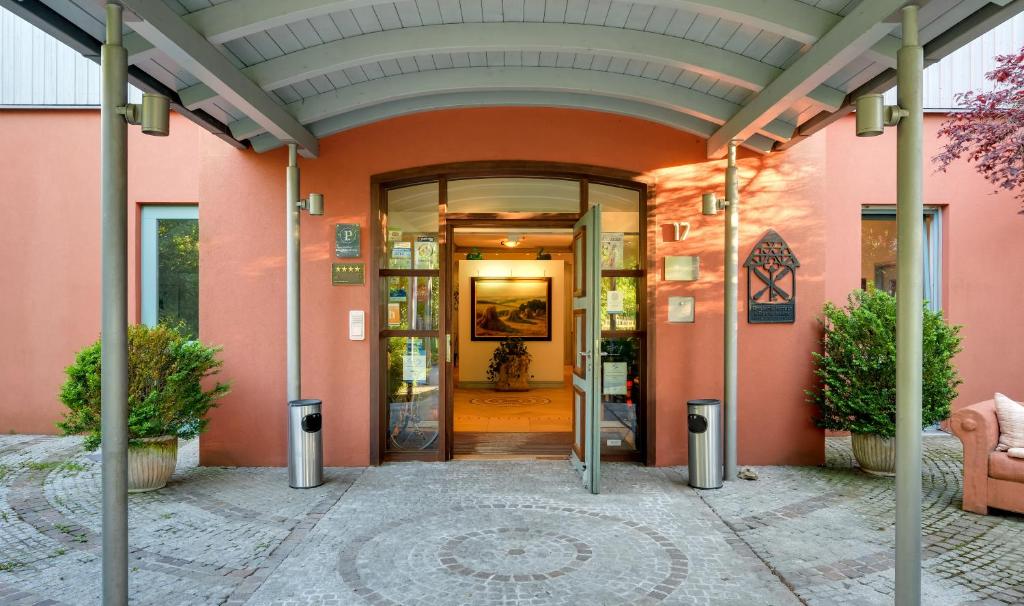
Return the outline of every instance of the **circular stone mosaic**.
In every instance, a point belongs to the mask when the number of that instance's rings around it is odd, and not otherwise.
[[[516,406],[528,406],[550,404],[551,400],[547,397],[510,395],[506,396],[495,395],[481,398],[476,397],[469,400],[470,404],[493,406],[505,406],[509,407]]]
[[[685,554],[668,538],[645,524],[582,509],[540,504],[505,504],[457,507],[387,524],[349,544],[339,556],[339,574],[354,592],[374,604],[435,606],[440,603],[497,604],[534,600],[546,604],[581,604],[593,596],[595,578],[601,578],[601,599],[614,604],[648,603],[666,598],[685,581],[689,568]]]

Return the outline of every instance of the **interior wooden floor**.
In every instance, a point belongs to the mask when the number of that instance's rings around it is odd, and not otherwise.
[[[566,376],[566,382],[561,388],[540,388],[522,392],[501,392],[489,389],[472,389],[456,388],[454,392],[454,432],[453,455],[464,458],[534,458],[567,457],[572,444],[572,396],[571,383]]]

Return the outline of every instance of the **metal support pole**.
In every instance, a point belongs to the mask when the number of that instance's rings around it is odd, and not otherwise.
[[[736,152],[736,141],[730,141],[728,147],[728,162],[726,174],[725,251],[724,286],[724,425],[725,432],[724,471],[724,480],[735,480],[737,476],[737,359],[738,337],[737,301],[738,295],[739,237],[739,199],[737,181]]]
[[[101,48],[101,289],[101,336],[102,340],[101,363],[102,511],[102,586],[103,604],[110,606],[126,605],[128,601],[127,429],[127,122],[117,110],[127,104],[127,54],[122,45],[122,7],[112,3],[106,5],[106,43]]]
[[[300,272],[299,169],[297,165],[297,145],[291,142],[288,146],[288,166],[286,170],[286,294],[287,400],[292,401],[300,399],[301,388],[300,333]]]
[[[921,478],[923,295],[922,243],[923,239],[923,135],[923,50],[918,41],[918,6],[912,5],[902,8],[902,25],[903,45],[897,55],[897,105],[908,113],[897,126],[897,176],[898,268],[896,338],[897,342],[896,449],[896,605],[901,606],[918,606],[921,602],[921,569],[922,549],[921,526]]]

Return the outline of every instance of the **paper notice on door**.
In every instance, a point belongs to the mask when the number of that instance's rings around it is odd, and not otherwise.
[[[623,292],[621,291],[607,291],[606,308],[606,314],[620,314],[624,313]]]
[[[602,269],[622,269],[624,264],[624,233],[618,232],[601,233],[601,244],[600,249]]]
[[[401,308],[399,303],[389,303],[387,311],[387,322],[389,327],[397,327],[401,325]]]
[[[427,380],[426,365],[426,356],[417,354],[408,354],[403,356],[403,381],[423,382]]]
[[[387,241],[392,242],[401,241],[402,237],[402,230],[388,230],[387,235]]]
[[[603,395],[627,395],[627,363],[623,362],[605,362],[603,365]]]

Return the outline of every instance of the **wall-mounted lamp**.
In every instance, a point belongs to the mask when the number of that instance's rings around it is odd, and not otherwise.
[[[687,238],[691,227],[689,222],[681,222],[678,221],[669,223],[673,226],[673,241],[682,241]]]
[[[898,124],[900,119],[908,115],[907,111],[895,105],[884,105],[882,94],[870,94],[859,97],[856,102],[856,136],[861,137],[868,137],[882,135],[885,126],[894,126]]]
[[[702,215],[713,216],[720,211],[728,208],[729,204],[728,200],[724,199],[719,199],[715,193],[711,192],[702,194]]]
[[[315,216],[322,216],[324,213],[324,198],[323,194],[315,193],[310,193],[307,198],[299,200],[298,207],[303,210],[307,210],[310,215]]]
[[[134,125],[141,125],[141,129],[144,134],[155,136],[169,136],[169,99],[163,95],[144,93],[141,104],[129,104],[119,108],[118,113],[124,115],[127,122]]]

